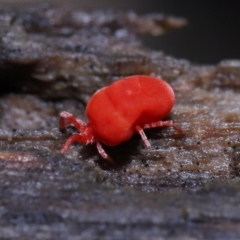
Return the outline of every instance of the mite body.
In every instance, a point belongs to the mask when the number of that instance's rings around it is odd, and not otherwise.
[[[164,81],[155,77],[150,76],[136,75],[137,76],[132,76],[116,81],[110,85],[99,90],[92,96],[87,105],[86,110],[86,115],[89,122],[87,123],[75,118],[73,115],[67,112],[62,112],[60,115],[60,128],[63,129],[69,124],[73,124],[75,128],[79,130],[79,133],[71,136],[69,138],[63,146],[60,152],[65,153],[73,142],[80,142],[84,144],[87,144],[96,142],[99,153],[105,159],[111,162],[111,159],[102,148],[101,143],[111,146],[117,145],[122,142],[129,140],[135,132],[139,133],[147,147],[151,146],[143,130],[142,129],[165,126],[171,126],[179,132],[181,133],[181,129],[170,120],[168,121],[161,121],[171,110],[174,104],[175,97],[172,88]]]

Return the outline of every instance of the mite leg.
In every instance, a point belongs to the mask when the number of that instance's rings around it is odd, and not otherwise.
[[[136,130],[140,135],[146,146],[146,147],[150,148],[151,146],[150,142],[148,141],[147,137],[144,132],[143,129],[143,127],[142,129],[139,125],[135,127]]]
[[[60,151],[62,152],[60,153],[66,153],[66,152],[74,142],[86,143],[87,139],[86,141],[86,137],[84,137],[78,134],[73,134],[75,135],[70,136],[62,147]]]
[[[74,115],[65,111],[61,112],[59,119],[59,128],[62,129],[63,129],[70,124],[73,124],[75,128],[79,129],[77,130],[82,130],[86,124],[86,123],[80,120],[75,118]]]
[[[179,133],[182,134],[182,130],[178,125],[174,124],[172,120],[167,120],[169,121],[160,121],[147,124],[144,125],[142,129],[139,125],[135,128],[136,130],[140,135],[145,144],[147,148],[151,147],[151,146],[143,130],[144,129],[148,128],[163,127],[163,126],[172,127]]]
[[[102,157],[104,159],[113,164],[115,163],[108,155],[104,150],[102,147],[102,145],[98,142],[96,142],[97,148],[99,153]]]
[[[167,120],[169,121],[162,121],[154,122],[147,124],[146,123],[143,127],[143,129],[149,128],[162,127],[166,126],[167,127],[173,127],[178,133],[182,134],[182,130],[178,125],[174,124],[172,120]]]

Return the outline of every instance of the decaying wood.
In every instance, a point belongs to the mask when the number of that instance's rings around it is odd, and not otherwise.
[[[240,212],[239,206],[240,130],[240,97],[239,93],[240,71],[240,60],[223,61],[215,66],[199,66],[145,48],[136,34],[160,34],[169,29],[184,26],[185,20],[158,14],[140,16],[132,12],[124,13],[94,11],[90,12],[74,9],[56,8],[46,5],[21,10],[5,9],[0,10],[0,87],[1,91],[0,104],[0,216],[0,237],[8,239],[98,239],[101,234],[101,239],[133,239],[172,239],[238,239],[240,234],[238,227]],[[134,136],[131,140],[114,147],[103,146],[116,163],[114,166],[103,161],[98,154],[95,146],[74,145],[65,156],[59,153],[61,146],[74,129],[70,127],[63,133],[58,130],[58,116],[61,111],[66,110],[85,120],[84,111],[86,102],[93,92],[119,78],[135,74],[149,74],[161,77],[170,83],[176,93],[176,103],[171,113],[167,118],[171,119],[183,129],[184,134],[180,135],[170,128],[148,130],[146,133],[152,146],[147,150],[138,135]]]

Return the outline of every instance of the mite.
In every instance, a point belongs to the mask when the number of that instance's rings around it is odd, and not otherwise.
[[[61,149],[61,153],[65,153],[69,148],[73,142],[79,142],[85,144],[91,144],[96,143],[99,154],[106,160],[113,163],[113,161],[103,149],[101,143],[111,146],[114,146],[130,139],[135,132],[138,132],[147,147],[151,146],[144,132],[144,129],[149,128],[161,127],[165,126],[172,127],[181,134],[182,132],[180,127],[174,124],[172,120],[162,121],[165,116],[169,114],[174,104],[175,97],[172,89],[169,84],[162,80],[151,76],[137,75],[124,78],[116,81],[110,85],[95,92],[89,101],[86,108],[86,115],[89,122],[86,123],[79,119],[76,119],[72,114],[65,111],[60,114],[59,123],[61,130],[71,124],[80,132],[70,136]]]

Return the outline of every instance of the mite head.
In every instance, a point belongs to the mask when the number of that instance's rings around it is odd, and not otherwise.
[[[84,140],[86,144],[91,144],[95,142],[96,140],[93,129],[90,123],[89,123],[85,125],[79,134],[80,135],[84,137],[86,139]]]

